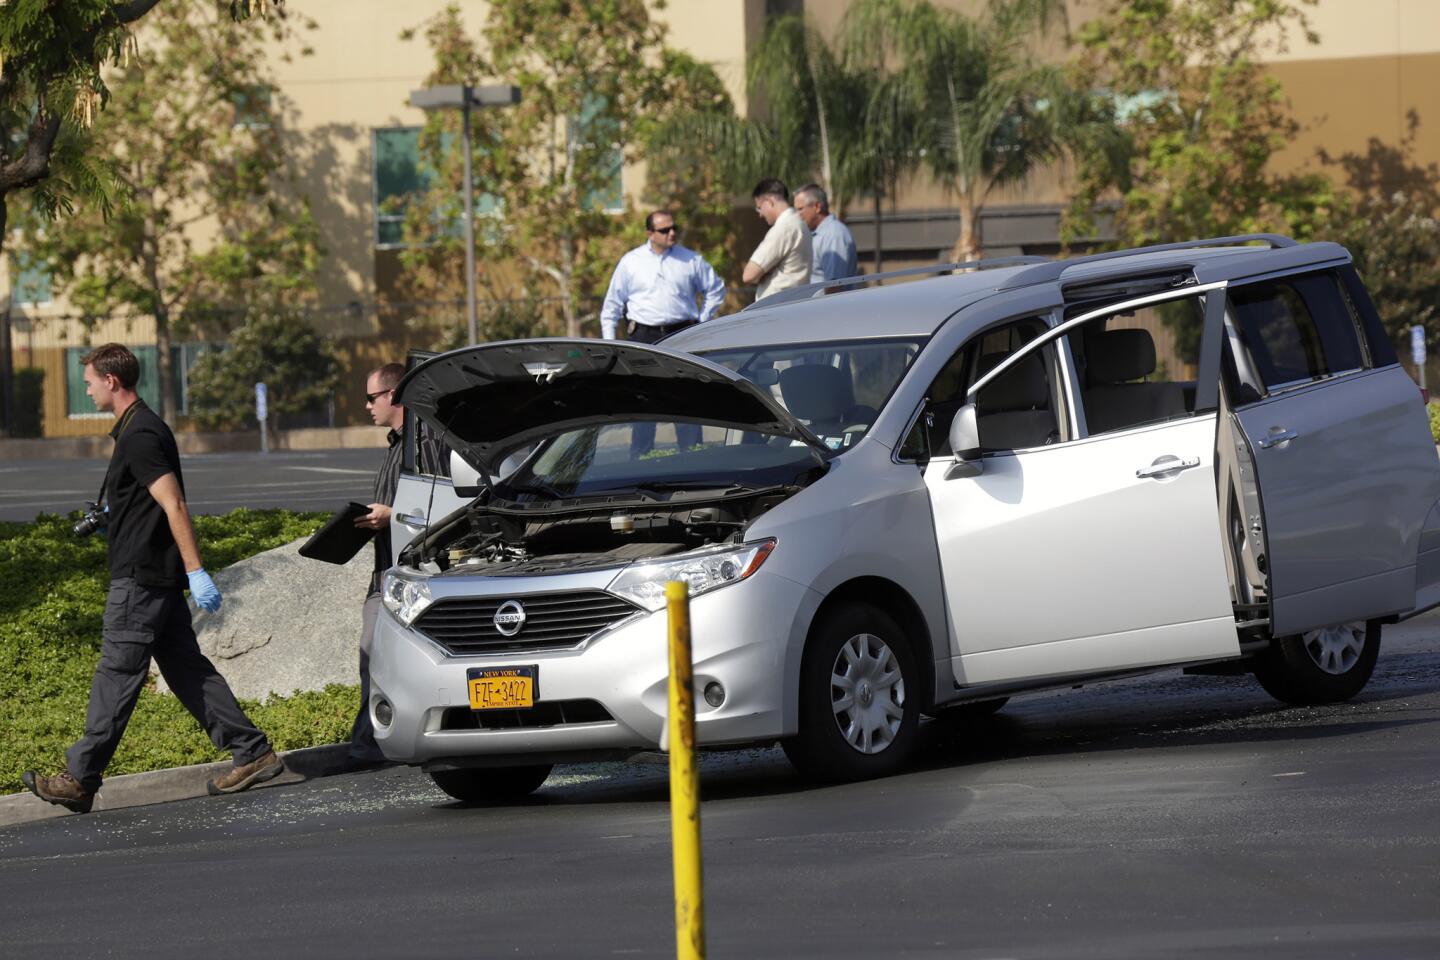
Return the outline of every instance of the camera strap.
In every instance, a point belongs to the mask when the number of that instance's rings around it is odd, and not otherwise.
[[[103,510],[106,506],[105,495],[114,461],[114,451],[107,468],[95,501],[98,507]],[[116,445],[118,450],[118,443],[140,405],[138,400],[127,409],[121,418],[120,425],[116,435]]]

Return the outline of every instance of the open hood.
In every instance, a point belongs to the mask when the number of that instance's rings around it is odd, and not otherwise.
[[[395,401],[413,412],[467,462],[487,474],[496,475],[504,458],[518,448],[579,427],[641,419],[709,424],[784,436],[806,443],[824,459],[834,453],[761,388],[728,369],[695,356],[652,345],[592,339],[537,339],[491,343],[458,349],[432,358],[411,370],[397,385]]]

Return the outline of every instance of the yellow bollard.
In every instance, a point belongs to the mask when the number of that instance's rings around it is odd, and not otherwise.
[[[668,736],[675,898],[675,916],[678,960],[704,960],[705,949],[698,764],[696,754],[691,641],[687,584],[673,580],[666,585],[669,622],[669,685]]]

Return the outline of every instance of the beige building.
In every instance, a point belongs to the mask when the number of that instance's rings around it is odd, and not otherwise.
[[[401,31],[420,26],[445,8],[448,0],[414,0],[402,6],[380,0],[288,0],[291,9],[314,20],[317,28],[304,36],[314,55],[271,59],[278,89],[295,110],[285,123],[297,142],[301,187],[311,199],[328,250],[316,320],[340,348],[350,382],[357,383],[364,370],[411,347],[405,324],[387,322],[381,305],[389,298],[398,269],[399,217],[386,213],[385,200],[417,182],[415,138],[425,116],[407,102],[432,68],[424,38],[401,40]],[[1324,0],[1307,12],[1322,40],[1317,47],[1298,42],[1272,65],[1307,130],[1282,157],[1289,166],[1313,165],[1317,146],[1335,154],[1364,150],[1371,137],[1394,145],[1405,135],[1408,114],[1418,115],[1417,145],[1420,158],[1440,160],[1440,4],[1431,0]],[[43,430],[45,436],[96,435],[110,426],[90,410],[76,364],[86,333],[50,295],[46,277],[9,257],[0,275],[0,293],[7,296],[13,366],[44,369]],[[670,0],[662,13],[672,45],[714,65],[742,112],[748,108],[744,87],[746,60],[768,17],[801,10],[825,32],[837,25],[850,0]],[[1060,171],[1050,170],[990,201],[981,225],[987,255],[1056,252],[1059,214],[1067,196]],[[886,266],[935,261],[946,256],[958,233],[958,217],[943,191],[916,181],[883,211]],[[347,424],[364,422],[357,389],[343,391],[313,422]],[[92,336],[143,345],[154,333],[143,320],[102,324]],[[864,263],[873,263],[874,217],[858,204],[848,214]],[[643,168],[625,166],[618,189],[637,198],[643,183]],[[467,25],[478,31],[487,10],[484,0],[460,0]],[[176,356],[183,415],[184,370],[198,347],[188,344]],[[1071,23],[1084,19],[1096,0],[1069,0]],[[962,9],[976,9],[983,0],[940,0]],[[154,346],[141,350],[141,360],[153,371]],[[748,224],[748,197],[739,197],[736,209]]]

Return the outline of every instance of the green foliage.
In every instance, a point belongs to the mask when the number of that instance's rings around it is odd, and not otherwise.
[[[1130,143],[1126,162],[1107,154],[1077,153],[1079,186],[1064,232],[1070,237],[1094,236],[1099,203],[1118,192],[1120,204],[1114,220],[1118,243],[1124,246],[1274,230],[1307,239],[1326,229],[1337,200],[1330,180],[1318,173],[1276,173],[1270,159],[1293,140],[1299,129],[1278,82],[1265,71],[1262,60],[1285,49],[1291,32],[1299,29],[1310,42],[1318,42],[1300,8],[1313,0],[1111,0],[1100,14],[1082,26],[1078,38],[1085,52],[1072,73],[1075,88],[1108,95]]]
[[[1338,218],[1331,237],[1349,249],[1386,329],[1400,353],[1406,352],[1412,325],[1425,326],[1428,351],[1440,351],[1440,165],[1420,161],[1416,156],[1419,116],[1411,112],[1407,132],[1398,144],[1386,144],[1372,137],[1365,151],[1332,156],[1321,150],[1320,162],[1343,173],[1353,200],[1344,215]]]
[[[68,214],[78,202],[109,214],[125,196],[105,152],[91,149],[82,134],[113,96],[108,81],[112,67],[125,68],[138,49],[131,26],[154,7],[158,0],[64,0],[8,0],[0,5],[0,194],[0,243],[7,234],[9,193],[31,190],[34,207],[43,218]],[[230,0],[227,14],[235,21],[279,7],[281,0]]]
[[[232,332],[227,349],[206,351],[197,360],[190,373],[190,398],[193,416],[203,427],[229,429],[254,425],[254,384],[266,382],[268,406],[277,428],[282,425],[284,416],[302,413],[323,402],[338,385],[339,366],[332,344],[296,313],[264,313],[252,315],[245,325]]]
[[[41,515],[34,523],[0,523],[0,658],[7,666],[0,674],[0,793],[21,791],[20,772],[28,768],[55,770],[63,763],[63,751],[82,734],[90,681],[100,648],[102,615],[108,579],[104,541],[99,536],[77,539],[71,533],[72,516]],[[145,689],[110,770],[111,775],[215,760],[221,757],[176,698]],[[270,699],[263,705],[244,703],[251,716],[281,749],[345,740],[357,704],[354,687],[331,687],[322,692]],[[239,509],[227,515],[194,518],[204,560],[211,571],[315,531],[325,515]]]
[[[1440,445],[1440,402],[1432,402],[1427,403],[1427,411],[1432,438],[1437,445]]]
[[[498,77],[523,89],[518,106],[472,112],[475,181],[497,198],[498,216],[477,227],[479,281],[502,300],[521,294],[558,301],[565,335],[579,336],[622,250],[615,214],[596,201],[614,188],[616,151],[632,151],[639,143],[639,124],[658,99],[663,28],[651,19],[645,0],[494,0],[480,35],[488,57],[468,34],[456,4],[425,24],[424,35],[435,55],[435,67],[425,85],[472,82],[481,77]],[[405,239],[412,247],[404,257],[413,296],[458,299],[464,289],[459,215],[462,150],[447,148],[461,139],[459,110],[432,113],[421,135],[421,148],[435,173],[430,188],[406,207]],[[508,273],[492,268],[498,263],[514,267]]]
[[[88,130],[70,129],[57,143],[56,156],[66,155],[64,188],[55,194],[58,212],[71,213],[63,229],[46,228],[56,210],[42,189],[22,243],[33,258],[45,261],[56,288],[88,317],[135,314],[155,317],[162,415],[173,421],[174,374],[170,361],[172,336],[196,333],[203,339],[220,339],[251,311],[287,308],[312,299],[320,252],[318,230],[306,204],[294,198],[279,130],[287,107],[266,70],[265,32],[234,30],[221,3],[163,3],[146,18],[143,43],[107,71],[109,107]],[[293,39],[288,20],[272,18],[267,35],[283,44]],[[215,240],[197,246],[196,223],[215,223]],[[104,187],[112,175],[124,186],[125,202],[118,205]],[[63,197],[81,197],[72,212]],[[96,165],[98,157],[109,158],[107,168]]]
[[[13,436],[19,438],[36,438],[42,436],[44,369],[30,367],[15,369],[13,384]]]

